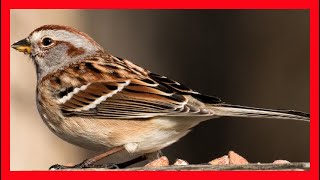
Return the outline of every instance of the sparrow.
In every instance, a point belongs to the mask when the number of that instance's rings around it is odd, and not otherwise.
[[[125,59],[112,55],[104,50],[99,44],[88,35],[74,28],[60,25],[44,25],[31,32],[28,37],[12,44],[12,48],[29,55],[34,63],[37,76],[36,99],[38,111],[43,121],[55,135],[68,142],[87,149],[105,151],[103,153],[88,159],[72,167],[59,165],[54,165],[50,169],[77,168],[93,167],[96,162],[110,155],[124,151],[131,153],[138,153],[144,155],[130,161],[115,165],[122,168],[142,160],[148,155],[156,152],[176,142],[190,131],[195,126],[204,121],[224,116],[237,117],[290,119],[309,122],[310,114],[292,110],[275,110],[250,107],[228,104],[215,97],[202,94],[185,86],[178,82],[161,75],[153,73]]]

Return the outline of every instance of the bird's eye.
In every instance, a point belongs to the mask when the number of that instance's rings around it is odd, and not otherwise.
[[[50,38],[47,37],[43,39],[42,42],[42,43],[44,46],[48,46],[52,44],[53,42],[54,41]]]

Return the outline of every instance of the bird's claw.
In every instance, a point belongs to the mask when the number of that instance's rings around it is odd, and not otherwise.
[[[81,163],[77,164],[73,166],[66,166],[57,164],[53,165],[48,169],[50,170],[54,170],[71,169],[76,169],[93,168],[98,168],[115,169],[120,169],[120,168],[117,164],[113,163],[104,164],[100,165],[94,165],[89,161],[86,160]]]
[[[94,167],[93,162],[92,162],[88,160],[84,160],[84,161],[80,163],[73,166],[66,166],[57,164],[53,165],[48,169],[50,170],[55,170],[70,169],[77,169],[90,168]]]

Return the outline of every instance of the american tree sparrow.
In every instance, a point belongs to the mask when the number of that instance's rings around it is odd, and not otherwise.
[[[13,44],[11,47],[30,56],[35,65],[37,74],[37,87],[36,96],[38,110],[43,120],[50,130],[63,140],[87,149],[102,150],[106,152],[77,164],[73,168],[92,167],[94,163],[111,154],[124,150],[130,153],[151,154],[177,141],[188,133],[190,129],[203,121],[223,116],[245,117],[256,118],[273,118],[309,121],[309,114],[290,110],[273,110],[226,104],[218,98],[201,94],[179,83],[164,76],[153,73],[136,65],[129,61],[109,54],[96,42],[86,34],[70,27],[55,25],[46,25],[36,29],[26,38]],[[142,160],[145,155],[133,160],[117,165],[122,168],[131,164]],[[70,168],[68,167],[54,164],[53,168]]]

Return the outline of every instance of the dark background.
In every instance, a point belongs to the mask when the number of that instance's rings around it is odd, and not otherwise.
[[[102,10],[100,11],[82,11],[80,16],[84,18],[87,27],[86,32],[112,54],[129,60],[156,73],[164,75],[180,82],[204,94],[216,95],[228,103],[250,106],[279,109],[292,109],[309,112],[309,11],[305,10],[116,10]],[[251,162],[272,162],[277,159],[285,159],[291,161],[309,161],[309,123],[296,121],[271,119],[254,119],[225,117],[205,122],[193,129],[191,133],[176,143],[164,149],[164,153],[172,162],[177,158],[184,159],[191,163],[203,163],[225,154],[231,149],[247,158]]]

